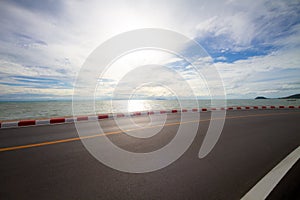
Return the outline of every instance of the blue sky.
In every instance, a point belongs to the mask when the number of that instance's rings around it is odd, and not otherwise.
[[[172,30],[188,36],[198,42],[207,52],[211,57],[211,64],[217,68],[223,81],[226,92],[228,98],[253,98],[257,96],[277,97],[286,96],[300,92],[300,1],[259,0],[255,1],[251,0],[239,1],[233,0],[191,1],[187,0],[177,1],[114,1],[54,1],[49,0],[41,1],[15,1],[0,1],[0,100],[64,99],[72,98],[74,83],[76,76],[85,60],[94,49],[103,42],[112,37],[123,32],[141,28],[160,28]],[[109,97],[116,84],[117,78],[109,77],[101,81],[105,92],[98,96]],[[172,58],[167,64],[175,69],[182,68],[191,82],[193,78],[187,70],[189,65],[180,60]],[[145,97],[160,96],[169,96],[167,92],[147,86],[140,91]],[[123,68],[131,63],[127,59],[126,63],[120,61],[117,70]],[[149,55],[145,52],[144,56],[150,57],[152,61],[156,54]],[[169,84],[176,84],[176,80],[169,79]],[[208,95],[204,92],[198,95],[204,98]]]

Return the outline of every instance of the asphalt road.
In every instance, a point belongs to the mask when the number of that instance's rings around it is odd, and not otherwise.
[[[110,168],[95,159],[84,147],[78,137],[74,124],[66,124],[4,129],[0,129],[0,199],[153,199],[239,199],[253,187],[258,181],[291,152],[300,145],[300,110],[255,110],[231,111],[227,112],[225,124],[220,139],[212,151],[203,159],[198,159],[198,153],[209,124],[210,112],[201,113],[201,121],[192,123],[199,123],[199,129],[194,141],[188,150],[176,161],[170,165],[157,171],[139,174],[125,173]],[[119,130],[113,120],[104,120],[100,122],[105,131],[111,133],[107,137],[117,145],[126,150],[136,152],[147,152],[159,149],[171,141],[179,126],[180,114],[169,114],[167,118],[167,125],[158,134],[147,139],[131,137]],[[294,178],[293,173],[299,174],[299,162],[288,174],[286,178],[278,185],[278,189],[270,194],[269,199],[290,198],[293,191],[293,195],[299,195],[299,179]],[[140,116],[132,119],[139,125],[143,126],[149,122],[148,116]],[[97,130],[90,126],[90,122],[81,122],[89,129],[91,134],[97,134]],[[283,182],[289,182],[294,189],[288,189]],[[125,124],[129,119],[125,117],[121,122]],[[3,149],[11,146],[11,149]]]

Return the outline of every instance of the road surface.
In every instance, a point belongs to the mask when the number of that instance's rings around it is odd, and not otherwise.
[[[121,172],[110,168],[96,160],[84,147],[78,137],[74,124],[66,124],[4,129],[0,129],[0,199],[118,199],[239,199],[244,195],[261,179],[291,152],[300,145],[300,110],[285,109],[287,110],[254,110],[228,111],[222,135],[213,150],[203,159],[198,159],[198,153],[209,124],[210,112],[201,113],[201,121],[192,123],[199,123],[199,128],[196,138],[188,150],[176,161],[163,169],[149,173],[135,174]],[[113,133],[106,136],[117,145],[127,150],[137,152],[146,152],[161,148],[173,138],[179,125],[180,113],[168,114],[167,124],[171,124],[162,129],[159,134],[147,139],[139,139],[130,137],[119,130],[112,119],[102,120],[101,125],[107,133]],[[270,195],[269,199],[300,197],[299,190],[299,160]],[[138,116],[133,119],[139,125],[148,124],[149,116]],[[90,122],[82,122],[88,130]],[[129,118],[122,118],[125,124]],[[291,187],[286,187],[287,182]],[[90,130],[91,134],[96,131]]]

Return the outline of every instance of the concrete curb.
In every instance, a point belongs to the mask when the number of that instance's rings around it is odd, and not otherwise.
[[[32,126],[47,125],[54,124],[73,123],[79,121],[93,121],[107,119],[126,117],[131,116],[131,117],[138,116],[150,115],[161,114],[175,113],[186,112],[203,112],[214,111],[227,110],[227,111],[234,110],[253,110],[276,109],[300,109],[300,106],[237,106],[235,107],[229,107],[223,108],[225,107],[215,108],[204,108],[182,109],[163,110],[155,111],[146,111],[126,113],[122,113],[104,114],[85,116],[67,117],[58,117],[47,119],[26,120],[10,121],[4,122],[6,121],[0,122],[0,128],[10,128],[19,127]]]

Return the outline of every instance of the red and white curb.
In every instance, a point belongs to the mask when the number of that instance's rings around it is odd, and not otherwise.
[[[300,109],[300,106],[237,106],[235,107],[231,107],[223,108],[225,107],[217,108],[204,108],[182,109],[163,110],[157,111],[146,111],[126,113],[103,114],[92,116],[88,116],[66,117],[61,117],[46,119],[27,120],[11,121],[6,121],[0,122],[0,128],[5,128],[22,127],[29,126],[48,125],[53,124],[72,123],[80,121],[95,121],[97,120],[108,119],[126,117],[133,116],[131,117],[138,116],[152,115],[159,114],[163,114],[193,112],[206,112],[211,111],[228,110],[226,111],[235,110],[253,110],[276,109]]]

